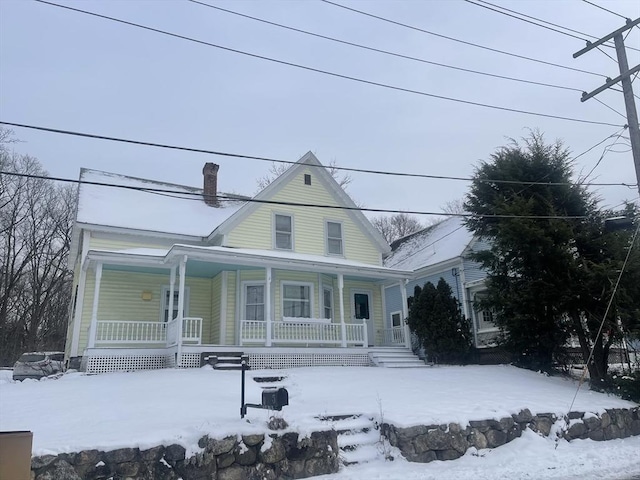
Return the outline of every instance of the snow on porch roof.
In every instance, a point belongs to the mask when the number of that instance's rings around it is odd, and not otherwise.
[[[460,256],[471,242],[473,237],[472,233],[464,226],[463,219],[459,217],[451,217],[437,224],[397,241],[392,245],[393,251],[385,261],[385,266],[400,269],[414,271],[429,266]]]
[[[80,183],[77,221],[83,223],[133,229],[204,237],[210,234],[216,227],[233,214],[242,206],[241,202],[221,202],[221,207],[209,207],[204,202],[201,189],[137,178],[88,169],[82,169],[80,177],[81,182],[93,182],[119,185],[132,188],[122,188]],[[178,193],[140,191],[139,189],[160,189]]]

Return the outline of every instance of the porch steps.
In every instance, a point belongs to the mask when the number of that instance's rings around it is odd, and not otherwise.
[[[336,431],[338,435],[337,441],[340,451],[339,455],[342,462],[345,466],[370,462],[380,458],[381,452],[379,448],[380,440],[380,436],[373,419],[357,414],[355,415],[333,415],[317,417],[321,421],[330,423]]]
[[[203,352],[201,355],[201,366],[206,365],[212,365],[213,369],[218,370],[242,370],[242,357],[244,356],[244,352]]]
[[[387,348],[371,349],[369,351],[369,356],[373,364],[379,367],[390,368],[425,368],[428,366],[414,354],[410,349],[403,347],[385,347]]]

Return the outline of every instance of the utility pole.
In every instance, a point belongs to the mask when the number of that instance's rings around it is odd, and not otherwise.
[[[636,174],[636,179],[638,186],[638,190],[640,193],[640,129],[638,123],[638,118],[630,76],[640,71],[640,64],[630,69],[629,68],[622,34],[640,23],[640,18],[632,21],[628,18],[625,26],[618,29],[606,36],[594,42],[587,41],[587,46],[581,50],[573,54],[574,59],[612,39],[614,40],[620,74],[619,76],[613,79],[608,78],[606,83],[598,88],[589,93],[584,92],[582,96],[581,101],[583,102],[603,91],[609,88],[615,84],[621,82],[624,96],[629,133]]]

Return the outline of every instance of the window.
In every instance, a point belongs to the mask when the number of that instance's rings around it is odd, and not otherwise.
[[[247,284],[245,287],[245,309],[244,320],[265,321],[265,304],[264,292],[265,288],[263,284]]]
[[[311,318],[312,314],[311,307],[312,303],[311,294],[312,289],[310,284],[302,284],[282,283],[283,317],[296,317]]]
[[[369,295],[365,293],[354,293],[354,311],[356,319],[370,319],[369,304]]]
[[[287,215],[283,215],[275,214],[275,248],[280,249],[292,250],[292,217]]]
[[[342,224],[337,222],[327,222],[327,253],[337,255],[342,255],[343,253],[342,228]]]
[[[325,286],[323,288],[323,314],[324,314],[323,318],[328,319],[333,319],[333,288]]]
[[[170,290],[169,286],[164,286],[163,289],[162,296],[163,302],[161,314],[161,321],[166,322],[170,320],[175,319],[178,315],[178,301],[179,293],[177,289],[174,292],[173,311],[170,319],[169,316]],[[189,287],[185,287],[185,294],[183,310],[183,316],[188,316],[189,291]]]
[[[309,174],[304,174],[304,184],[307,185],[311,185],[311,175]]]
[[[391,312],[392,327],[397,327],[401,326],[401,312],[393,312],[392,314]]]
[[[477,329],[480,330],[494,328],[496,327],[494,319],[494,312],[490,309],[482,309],[481,303],[486,297],[486,295],[480,294],[476,294],[474,297],[475,307],[474,311],[476,318]]]

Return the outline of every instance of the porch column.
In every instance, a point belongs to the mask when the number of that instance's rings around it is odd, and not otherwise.
[[[341,328],[341,336],[342,340],[341,347],[347,347],[346,330],[345,320],[344,313],[344,300],[343,296],[344,284],[343,274],[339,272],[338,277],[339,303],[340,316]]]
[[[272,271],[272,267],[266,267],[265,284],[265,289],[264,293],[265,297],[264,301],[265,309],[266,333],[265,346],[271,346],[272,342],[272,326],[271,303],[271,293]]]
[[[182,354],[183,332],[183,321],[184,303],[185,281],[186,267],[187,257],[186,255],[180,260],[179,271],[179,285],[177,327],[177,361],[176,363],[178,367],[182,367]]]
[[[402,309],[404,326],[405,346],[411,350],[411,334],[408,323],[407,319],[408,315],[408,309],[407,294],[406,287],[408,283],[408,278],[399,283],[400,288],[402,303]]]
[[[99,294],[101,281],[102,271],[102,263],[98,262],[96,266],[95,279],[94,294],[92,310],[91,325],[89,335],[88,344],[88,348],[95,348],[95,343],[97,331],[97,315],[99,299]]]
[[[173,319],[174,303],[175,282],[176,276],[176,267],[172,266],[170,270],[169,295],[169,301],[167,313],[167,319],[165,327],[165,332],[168,334],[167,327]],[[163,311],[165,304],[165,298],[161,298],[161,312]],[[166,345],[169,346],[169,334],[166,337]]]

